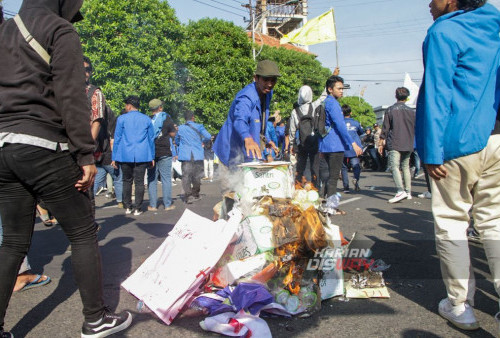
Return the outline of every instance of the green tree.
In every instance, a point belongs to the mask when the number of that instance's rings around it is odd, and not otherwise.
[[[357,96],[348,96],[346,97],[342,97],[339,101],[340,105],[346,104],[350,106],[352,111],[351,117],[360,122],[363,127],[372,126],[376,121],[376,116],[373,110],[373,107],[362,98]]]
[[[236,93],[246,85],[251,82],[255,64],[251,57],[251,44],[244,30],[230,22],[217,19],[202,19],[195,22],[191,22],[187,25],[185,33],[186,38],[179,48],[179,53],[184,69],[180,78],[184,91],[185,109],[196,111],[198,120],[203,123],[210,133],[217,133],[227,117],[230,105]]]
[[[166,2],[158,0],[86,0],[81,10],[85,19],[76,25],[77,30],[80,35],[84,52],[92,61],[94,66],[93,83],[101,87],[108,101],[115,112],[121,110],[123,105],[122,101],[128,95],[135,94],[141,98],[143,111],[147,108],[147,102],[151,99],[157,97],[168,102],[176,102],[180,100],[180,86],[176,79],[178,75],[175,61],[177,48],[183,37],[183,28],[175,15],[174,11]]]

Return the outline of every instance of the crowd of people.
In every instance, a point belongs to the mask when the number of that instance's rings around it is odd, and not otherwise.
[[[4,318],[12,292],[49,283],[50,277],[30,274],[27,258],[34,226],[36,205],[46,225],[59,224],[70,241],[73,269],[83,305],[82,337],[102,337],[125,329],[133,322],[130,312],[115,314],[106,307],[103,297],[103,277],[97,237],[99,226],[95,221],[95,198],[109,175],[113,184],[107,184],[109,196],[114,196],[127,215],[141,216],[146,185],[149,193],[149,211],[158,211],[158,184],[161,179],[163,206],[166,212],[175,208],[172,196],[173,163],[180,162],[184,203],[191,204],[199,200],[202,179],[213,181],[216,171],[220,177],[239,171],[238,164],[251,161],[268,161],[296,158],[295,181],[304,182],[307,176],[323,198],[337,194],[337,184],[341,176],[344,192],[359,191],[363,156],[374,170],[390,170],[397,191],[389,204],[412,198],[410,160],[413,154],[417,175],[423,162],[428,188],[422,197],[431,198],[436,232],[436,241],[447,297],[439,303],[438,313],[460,329],[473,330],[480,328],[473,311],[475,287],[467,244],[467,230],[472,216],[487,255],[496,290],[500,294],[500,248],[496,242],[500,235],[500,219],[498,173],[500,169],[499,75],[500,57],[500,12],[483,0],[431,0],[430,7],[434,21],[423,44],[424,76],[416,111],[404,104],[410,93],[404,86],[396,89],[396,103],[387,110],[381,127],[377,124],[365,129],[352,116],[352,107],[338,103],[346,87],[337,70],[326,79],[323,93],[314,101],[312,89],[306,85],[298,89],[298,98],[288,121],[284,121],[278,112],[271,116],[269,111],[274,88],[281,75],[277,62],[269,60],[258,61],[253,81],[236,94],[225,122],[216,137],[211,135],[189,109],[183,112],[184,124],[177,126],[159,98],[148,102],[151,117],[140,111],[140,97],[133,95],[124,98],[124,110],[117,118],[107,104],[102,90],[92,84],[92,61],[83,56],[80,40],[72,24],[82,19],[80,12],[81,2],[24,0],[18,16],[0,25],[0,163],[0,209],[2,236],[0,257],[0,338],[14,337],[4,327]],[[231,190],[230,181],[221,179],[222,191]],[[349,169],[353,170],[353,180],[349,181]],[[500,312],[496,316],[500,330]]]

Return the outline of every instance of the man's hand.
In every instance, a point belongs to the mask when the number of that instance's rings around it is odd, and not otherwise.
[[[155,164],[155,162],[156,161],[152,160],[150,166],[150,168],[154,168]]]
[[[444,165],[425,164],[427,171],[428,175],[432,178],[438,181],[447,177],[448,172]]]
[[[75,185],[76,188],[80,191],[87,191],[94,183],[95,176],[97,172],[97,169],[95,165],[84,165],[86,166],[82,166],[83,176]]]
[[[118,166],[114,160],[113,162],[112,160],[111,165],[114,169],[118,169]]]
[[[383,145],[379,145],[378,148],[378,152],[382,157],[383,155],[384,146]]]
[[[249,137],[244,139],[246,152],[247,156],[255,158],[262,159],[260,147],[251,137]]]
[[[337,67],[336,67],[333,72],[332,75],[338,76],[340,72],[339,68]]]
[[[271,141],[267,144],[277,153],[279,153],[279,150],[273,141]]]
[[[354,142],[352,144],[353,149],[355,152],[357,156],[361,156],[363,154],[363,150]]]

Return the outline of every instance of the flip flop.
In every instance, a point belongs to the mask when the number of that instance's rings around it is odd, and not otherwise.
[[[45,277],[48,277],[44,280],[40,280],[43,276],[39,274],[37,274],[36,278],[31,282],[27,284],[22,288],[18,291],[20,292],[24,291],[41,286],[47,285],[47,284],[51,282],[51,278],[47,276]]]

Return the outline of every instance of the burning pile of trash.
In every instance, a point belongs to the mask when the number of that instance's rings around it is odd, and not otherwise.
[[[167,324],[171,323],[177,314],[184,311],[197,312],[208,317],[199,324],[203,329],[233,336],[244,336],[248,330],[259,336],[270,336],[269,328],[260,315],[270,314],[288,317],[296,315],[307,316],[321,309],[321,301],[332,297],[345,295],[352,298],[389,297],[381,272],[388,267],[381,261],[368,261],[365,253],[360,257],[358,248],[355,255],[348,255],[350,243],[344,239],[338,226],[332,224],[329,216],[338,206],[339,196],[335,195],[327,200],[321,199],[318,193],[309,182],[294,183],[291,165],[286,162],[276,162],[268,164],[247,164],[242,166],[243,177],[242,184],[235,193],[228,194],[214,208],[216,221],[211,221],[187,210],[164,242],[122,286],[136,297]],[[344,283],[344,269],[351,269],[351,278]]]

